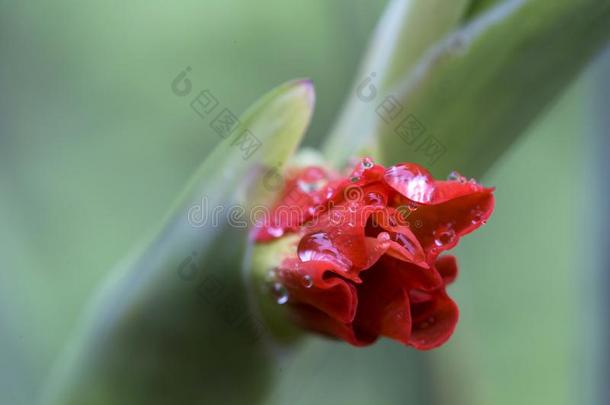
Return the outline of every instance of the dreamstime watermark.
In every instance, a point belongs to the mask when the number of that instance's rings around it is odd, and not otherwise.
[[[207,197],[202,198],[201,203],[190,207],[187,217],[188,223],[195,228],[226,226],[238,228],[259,227],[273,228],[288,224],[302,224],[314,228],[318,225],[325,227],[364,227],[368,225],[385,229],[400,226],[414,227],[418,229],[422,227],[421,219],[409,220],[410,215],[417,209],[410,204],[404,204],[389,210],[383,205],[367,204],[365,191],[361,186],[353,185],[345,188],[335,201],[332,197],[327,203],[316,205],[314,210],[308,209],[299,199],[308,197],[304,192],[288,193],[286,200],[292,202],[269,209],[262,205],[256,206],[248,211],[243,205],[236,204],[226,207],[219,205],[212,207]],[[221,278],[213,274],[205,274],[199,264],[199,254],[194,251],[177,264],[176,272],[182,281],[193,283],[197,297],[212,307],[221,319],[229,326],[235,329],[250,343],[256,343],[266,332],[265,324],[236,293],[231,291]]]
[[[430,134],[425,135],[426,129],[422,123],[412,114],[406,112],[404,106],[392,95],[388,95],[379,103],[375,109],[378,116],[388,125],[394,126],[394,133],[398,136],[417,153],[421,153],[428,160],[428,164],[433,165],[446,153],[447,149],[437,138]],[[361,81],[356,87],[356,97],[361,101],[367,103],[373,102],[378,96],[378,87],[373,83],[377,73],[372,72]]]
[[[262,146],[262,142],[247,128],[243,128],[238,118],[229,108],[222,106],[217,97],[208,89],[203,89],[190,102],[190,108],[204,120],[206,120],[216,111],[214,117],[209,123],[210,128],[222,139],[233,138],[230,145],[238,148],[244,161],[248,159]],[[193,85],[189,77],[192,69],[189,65],[177,75],[171,82],[171,89],[174,94],[179,97],[185,97],[191,94],[193,90]]]
[[[241,204],[228,205],[221,204],[212,205],[207,196],[202,197],[200,202],[192,205],[187,212],[187,220],[190,225],[195,228],[228,226],[239,229],[255,228],[262,229],[277,229],[288,224],[303,224],[308,227],[314,228],[319,225],[335,227],[347,226],[352,227],[365,227],[370,220],[372,225],[386,228],[399,225],[412,226],[408,218],[416,209],[410,204],[403,204],[393,209],[393,215],[388,214],[385,206],[365,203],[365,191],[360,186],[348,186],[343,192],[342,198],[331,199],[324,203],[313,206],[308,203],[308,196],[303,193],[287,193],[285,198],[281,204],[270,208],[264,205],[255,205],[249,208]],[[417,228],[421,228],[421,220],[417,220],[412,224]]]

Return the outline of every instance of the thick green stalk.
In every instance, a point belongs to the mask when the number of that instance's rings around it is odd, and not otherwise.
[[[350,155],[369,149],[386,164],[408,160],[430,167],[434,174],[443,176],[455,169],[473,176],[481,175],[538,116],[575,77],[607,41],[610,36],[610,2],[603,0],[505,0],[486,8],[472,19],[466,19],[467,25],[434,44],[430,44],[413,67],[411,59],[403,65],[403,70],[391,69],[399,79],[386,86],[377,86],[374,96],[353,98],[324,149],[336,165],[342,165]],[[388,24],[385,30],[382,22],[378,36],[386,40],[373,42],[371,55],[385,43],[409,46],[394,25]],[[386,57],[381,53],[380,61],[369,61],[363,66],[387,66]]]
[[[417,62],[430,46],[452,31],[465,13],[470,0],[392,0],[378,24],[358,72],[354,86],[350,92],[343,110],[323,149],[326,155],[335,165],[340,166],[350,157],[356,155],[363,148],[374,148],[374,132],[377,118],[373,104],[382,100],[388,89],[403,77]]]
[[[406,159],[431,166],[437,174],[446,174],[455,168],[469,175],[480,175],[490,166],[582,69],[607,41],[610,36],[610,3],[603,0],[511,0],[500,4],[449,37],[426,54],[412,73],[394,89],[393,94],[406,110],[424,126],[426,131],[419,136],[397,131],[400,120],[387,124],[379,119],[376,133],[381,137],[383,160],[387,163]]]

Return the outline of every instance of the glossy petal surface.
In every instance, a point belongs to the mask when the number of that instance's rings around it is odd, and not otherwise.
[[[448,180],[435,180],[425,168],[412,163],[402,163],[386,168],[365,158],[344,176],[316,167],[310,167],[291,173],[286,182],[285,193],[273,209],[270,226],[260,226],[255,238],[260,244],[288,233],[296,233],[299,237],[294,253],[284,259],[278,268],[276,281],[286,288],[288,295],[287,303],[296,322],[308,329],[359,346],[367,345],[384,336],[420,350],[428,350],[440,346],[450,338],[458,321],[458,307],[446,292],[446,286],[457,278],[457,262],[454,256],[438,256],[458,244],[460,238],[484,224],[492,213],[494,204],[493,190],[454,174]],[[295,211],[294,218],[282,217],[282,211],[291,209]]]

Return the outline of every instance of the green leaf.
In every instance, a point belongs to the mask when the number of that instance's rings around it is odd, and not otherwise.
[[[223,140],[201,166],[159,231],[148,242],[115,270],[91,307],[81,329],[60,360],[48,386],[44,402],[59,404],[78,404],[253,403],[265,393],[276,363],[267,341],[265,328],[256,311],[248,303],[248,291],[242,271],[247,241],[247,217],[228,214],[245,210],[233,204],[244,203],[251,205],[263,202],[275,191],[269,175],[275,176],[300,142],[312,115],[314,94],[311,82],[303,80],[286,83],[267,94],[246,113],[230,137]],[[243,142],[253,137],[260,141],[260,147],[248,157],[250,151]],[[216,225],[211,215],[215,207],[222,207],[224,212]],[[248,130],[247,139],[242,136]]]
[[[428,48],[454,29],[464,15],[469,4],[469,0],[392,0],[388,6],[377,26],[376,30],[357,75],[355,83],[340,117],[324,147],[325,155],[334,163],[339,166],[362,149],[372,147],[373,135],[376,123],[375,107],[366,101],[372,93],[377,94],[374,98],[377,102],[382,100],[390,87],[411,70]]]
[[[470,4],[467,12],[465,16],[466,20],[470,19],[475,16],[476,16],[487,9],[504,0],[472,0]]]
[[[375,133],[380,139],[382,160],[388,164],[407,160],[430,166],[436,175],[445,175],[455,169],[470,175],[480,175],[491,165],[580,71],[607,41],[610,35],[610,2],[603,0],[510,0],[499,4],[438,44],[426,54],[410,74],[389,92],[404,106],[404,114],[387,124],[378,118]],[[425,128],[425,132],[419,131],[403,132],[404,139],[395,130],[408,113]],[[440,145],[436,150],[445,150],[444,154],[434,154],[433,144]]]

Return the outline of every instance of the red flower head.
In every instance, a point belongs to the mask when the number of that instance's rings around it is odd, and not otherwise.
[[[486,221],[491,214],[494,206],[493,190],[454,173],[447,181],[434,180],[428,171],[416,164],[403,163],[387,168],[364,158],[347,178],[318,167],[309,167],[289,173],[284,194],[272,211],[270,221],[258,227],[256,237],[258,243],[268,242],[289,232],[299,236],[293,253],[285,258],[273,273],[276,289],[282,292],[279,302],[288,304],[296,321],[306,328],[361,346],[371,344],[381,335],[421,350],[432,349],[442,344],[451,336],[458,319],[458,308],[444,289],[457,276],[457,264],[453,255],[438,256],[443,252],[454,247],[462,236],[473,231]]]

